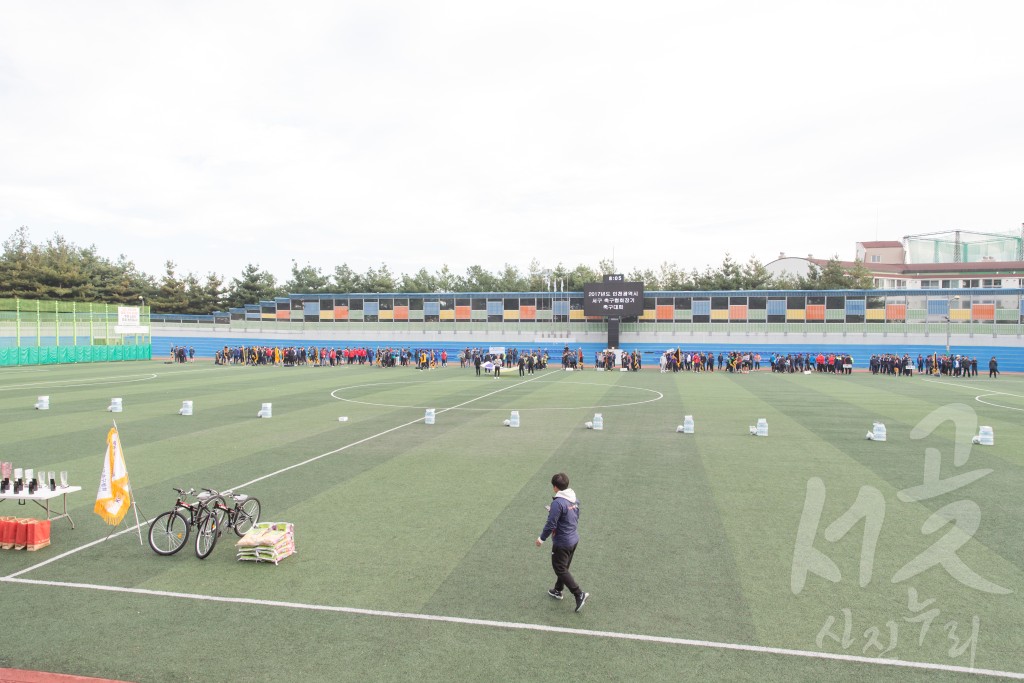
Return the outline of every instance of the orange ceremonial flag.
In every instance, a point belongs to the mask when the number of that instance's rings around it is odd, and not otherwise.
[[[115,526],[119,524],[127,512],[131,504],[131,488],[116,425],[109,432],[107,438],[107,447],[104,456],[103,467],[94,511],[103,518],[107,524]]]

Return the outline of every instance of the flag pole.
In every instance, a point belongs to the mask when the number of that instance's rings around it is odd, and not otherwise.
[[[136,523],[136,528],[138,531],[140,545],[145,545],[141,532],[141,526],[150,524],[143,514],[142,519],[144,521],[140,521],[140,511],[133,497],[131,504],[135,515]],[[104,541],[108,540],[118,529],[119,526],[123,525],[126,532],[130,532],[133,528],[128,526],[127,520],[123,519],[120,525],[112,527]]]
[[[145,545],[141,531],[141,525],[149,523],[144,514],[142,518],[145,522],[140,521],[140,511],[137,502],[137,498],[134,489],[131,490],[131,504],[136,522],[136,529],[138,534],[140,545]],[[112,418],[115,430],[118,430],[118,439],[120,442],[120,436],[116,421]],[[127,524],[125,521],[125,525],[127,528]],[[123,455],[123,448],[122,450],[122,457]]]

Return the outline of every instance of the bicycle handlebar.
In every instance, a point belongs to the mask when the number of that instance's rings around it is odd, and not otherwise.
[[[218,496],[229,496],[237,499],[237,497],[244,494],[237,494],[232,490],[227,490],[219,493],[217,490],[203,487],[199,491],[209,494],[209,497]],[[186,490],[176,487],[172,487],[181,497],[192,496],[199,497],[193,487]]]

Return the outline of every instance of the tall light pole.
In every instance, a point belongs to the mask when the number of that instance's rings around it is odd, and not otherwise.
[[[948,315],[945,318],[947,323],[946,336],[946,354],[949,355],[950,351],[951,321],[952,307],[949,307]],[[952,302],[958,302],[960,298],[958,294],[952,298]]]

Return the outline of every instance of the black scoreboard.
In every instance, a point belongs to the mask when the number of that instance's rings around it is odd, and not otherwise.
[[[644,297],[644,282],[629,282],[621,275],[606,275],[602,283],[590,283],[584,285],[584,314],[589,317],[615,317],[620,318],[638,316],[643,313]]]

